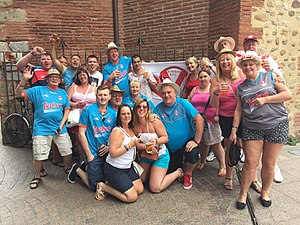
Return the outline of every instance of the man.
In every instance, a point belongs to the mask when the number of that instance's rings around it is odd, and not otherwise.
[[[187,100],[176,97],[179,95],[180,89],[178,85],[167,78],[160,84],[157,87],[158,92],[162,95],[163,101],[155,107],[154,112],[159,116],[167,131],[169,140],[167,144],[170,154],[170,162],[168,172],[169,174],[179,168],[183,168],[183,156],[185,156],[187,164],[186,170],[184,178],[183,188],[188,189],[192,188],[192,172],[197,166],[199,155],[199,150],[198,146],[202,137],[204,126],[204,121],[199,113]]]
[[[60,63],[67,67],[68,65],[68,58],[65,56],[60,56],[58,59]]]
[[[57,59],[56,44],[58,43],[59,39],[59,37],[55,34],[54,34],[50,36],[51,48],[51,56],[53,61],[53,65],[59,70],[62,75],[65,85],[65,86],[67,90],[69,89],[73,82],[73,78],[80,67],[81,65],[81,59],[79,55],[77,54],[73,54],[71,57],[71,63],[70,67],[67,67],[63,64]]]
[[[72,147],[70,138],[65,127],[65,123],[68,117],[70,109],[70,105],[66,91],[58,87],[62,78],[58,70],[50,69],[45,79],[47,83],[47,86],[38,86],[27,89],[23,91],[24,86],[33,75],[31,72],[31,68],[26,68],[24,71],[22,80],[17,87],[16,94],[19,97],[23,96],[24,98],[34,102],[34,124],[32,137],[33,141],[33,152],[35,175],[30,184],[30,189],[36,189],[41,181],[41,176],[40,172],[43,168],[43,160],[47,160],[49,155],[52,139],[56,144],[59,151],[63,158],[66,172],[70,168],[72,153],[71,147]]]
[[[89,55],[87,59],[87,69],[89,76],[90,80],[90,84],[95,87],[97,87],[101,85],[103,80],[103,74],[97,70],[99,66],[99,64],[98,57],[94,55]]]
[[[25,71],[23,70],[27,67],[28,63],[32,61],[34,57],[39,56],[40,56],[40,59],[41,65],[32,67],[33,72],[33,76],[29,79],[29,82],[31,87],[36,86],[43,86],[47,85],[45,78],[47,76],[48,70],[52,67],[53,61],[52,63],[51,55],[45,52],[44,48],[37,46],[35,46],[32,51],[20,59],[16,65],[18,70],[21,71]]]
[[[113,109],[116,113],[117,112],[119,107],[122,103],[123,99],[124,91],[119,89],[118,86],[114,85],[111,89],[111,98],[109,102],[108,107],[109,108]]]
[[[110,90],[108,86],[99,86],[97,89],[96,100],[97,98],[97,103],[90,105],[86,109],[82,111],[80,118],[79,125],[79,135],[80,141],[85,152],[87,158],[87,162],[89,163],[87,172],[85,172],[85,166],[80,165],[76,163],[72,166],[71,170],[68,176],[68,180],[71,184],[75,182],[76,177],[80,177],[83,182],[93,191],[96,191],[96,187],[98,182],[104,181],[103,168],[107,154],[109,149],[108,147],[109,137],[112,130],[116,123],[116,115],[115,111],[107,107],[108,103],[111,98]]]
[[[118,86],[120,90],[125,90],[124,97],[129,96],[129,88],[128,73],[131,63],[131,58],[125,57],[127,56],[120,57],[119,49],[117,45],[115,43],[111,42],[110,42],[107,49],[108,61],[104,67],[103,71],[102,71],[104,78],[104,84],[109,85],[107,86],[112,87],[114,85]]]
[[[142,94],[141,93],[141,85],[139,81],[135,80],[134,80],[130,82],[130,95],[126,97],[124,97],[123,102],[125,104],[127,104],[133,109],[135,103],[137,99],[141,98],[145,98],[148,101],[149,105],[151,111],[153,111],[154,107],[154,105],[150,99],[146,96]]]
[[[264,70],[268,72],[273,71],[277,77],[276,80],[279,82],[285,83],[283,76],[282,71],[275,60],[268,54],[261,54],[259,55],[262,61],[262,68],[261,66],[260,71]],[[248,35],[248,36],[244,38],[243,46],[244,52],[240,52],[242,51],[237,52],[237,55],[240,55],[247,51],[253,51],[258,53],[258,40],[256,36],[252,35]],[[275,170],[274,181],[278,183],[280,183],[284,180],[279,167],[277,163],[275,166]]]
[[[135,55],[133,56],[132,57],[132,65],[133,71],[129,73],[129,81],[136,80],[140,82],[141,86],[141,94],[148,97],[151,101],[152,99],[152,90],[156,90],[156,87],[157,83],[153,75],[150,71],[145,70],[142,66],[142,59],[140,55]]]
[[[235,42],[233,38],[228,36],[229,37],[223,37],[221,36],[214,44],[214,49],[218,54],[221,50],[221,49],[225,48],[225,47],[230,49],[233,50],[234,50],[235,46]]]

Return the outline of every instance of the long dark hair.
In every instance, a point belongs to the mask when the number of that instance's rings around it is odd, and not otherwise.
[[[129,128],[133,129],[133,119],[134,121],[133,113],[131,107],[127,104],[123,104],[119,106],[117,113],[116,126],[122,127],[121,117],[120,113],[121,115],[121,109],[125,107],[128,107],[130,109],[131,115],[131,120],[128,125],[129,127]]]
[[[83,68],[79,68],[76,73],[74,77],[73,76],[73,81],[76,85],[80,86],[81,84],[81,82],[78,77],[80,75],[78,74],[85,73],[86,73],[89,79],[89,75],[87,70]]]

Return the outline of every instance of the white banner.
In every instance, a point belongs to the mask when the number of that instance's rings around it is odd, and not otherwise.
[[[169,62],[157,62],[149,63],[143,62],[142,67],[146,69],[147,70],[152,72],[157,82],[157,83],[161,83],[164,79],[168,78],[172,80],[174,82],[179,85],[180,89],[180,95],[185,87],[187,76],[189,73],[186,68],[185,61],[171,61]],[[152,100],[155,106],[156,105],[162,101],[161,97],[159,93],[154,91],[153,93],[152,91]]]

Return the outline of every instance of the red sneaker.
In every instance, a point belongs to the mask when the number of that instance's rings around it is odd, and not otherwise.
[[[183,187],[184,189],[188,189],[192,188],[193,184],[192,186],[192,174],[190,173],[185,173],[184,178]]]

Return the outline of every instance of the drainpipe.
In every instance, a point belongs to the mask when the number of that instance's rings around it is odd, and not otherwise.
[[[113,6],[113,21],[114,37],[114,42],[118,47],[119,45],[119,28],[118,11],[118,0],[113,0],[112,4]]]

